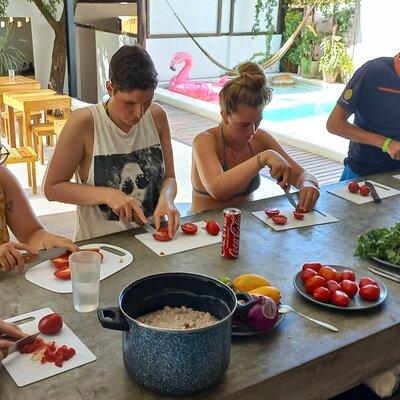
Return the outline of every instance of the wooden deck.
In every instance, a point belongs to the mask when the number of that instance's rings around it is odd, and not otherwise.
[[[170,123],[172,139],[192,147],[192,141],[197,134],[215,125],[215,121],[169,105],[164,103],[163,105],[167,111]],[[288,154],[296,160],[299,164],[317,177],[320,185],[324,185],[332,183],[338,182],[344,166],[340,163],[313,153],[305,151],[289,145],[284,144],[283,147]],[[261,175],[269,177],[268,170],[263,170]]]

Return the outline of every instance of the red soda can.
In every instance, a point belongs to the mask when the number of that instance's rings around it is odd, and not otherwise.
[[[227,208],[223,210],[223,231],[222,238],[221,255],[226,258],[230,259],[234,259],[238,257],[239,253],[240,230],[241,214],[241,210],[234,208]]]

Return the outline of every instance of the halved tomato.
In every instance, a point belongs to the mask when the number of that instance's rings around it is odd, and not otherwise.
[[[71,271],[69,267],[64,269],[59,269],[55,271],[54,272],[54,276],[59,279],[66,280],[70,280],[71,278]]]
[[[53,259],[52,258],[52,263],[54,267],[58,270],[69,268],[69,265],[68,258],[70,254],[70,252],[66,252],[60,256]]]
[[[161,241],[169,241],[172,239],[169,235],[168,232],[168,228],[159,228],[158,231],[158,233],[153,234],[153,238],[156,240]]]
[[[185,223],[181,225],[181,230],[185,233],[191,235],[197,234],[196,233],[198,229],[198,227],[196,224],[190,223]]]
[[[295,210],[294,212],[293,210],[293,214],[295,218],[295,219],[299,220],[303,220],[304,218],[304,213],[303,213],[299,211]]]
[[[282,215],[276,215],[272,217],[272,221],[276,224],[280,225],[284,225],[286,224],[288,220],[286,216]]]
[[[266,208],[264,211],[266,215],[270,218],[272,217],[280,214],[280,210],[279,209],[271,208]]]

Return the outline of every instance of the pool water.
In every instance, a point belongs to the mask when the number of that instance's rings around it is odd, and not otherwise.
[[[290,87],[274,87],[272,102],[266,107],[263,113],[263,119],[272,122],[287,122],[293,120],[311,117],[319,117],[323,116],[327,118],[335,106],[337,98],[337,93],[328,95],[326,90],[317,86],[305,84],[297,84]]]

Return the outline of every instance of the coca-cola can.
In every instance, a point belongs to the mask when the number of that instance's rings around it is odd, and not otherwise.
[[[234,259],[238,257],[239,253],[240,230],[241,214],[241,210],[234,208],[227,208],[223,210],[223,231],[222,238],[221,255],[226,258],[230,259]]]

